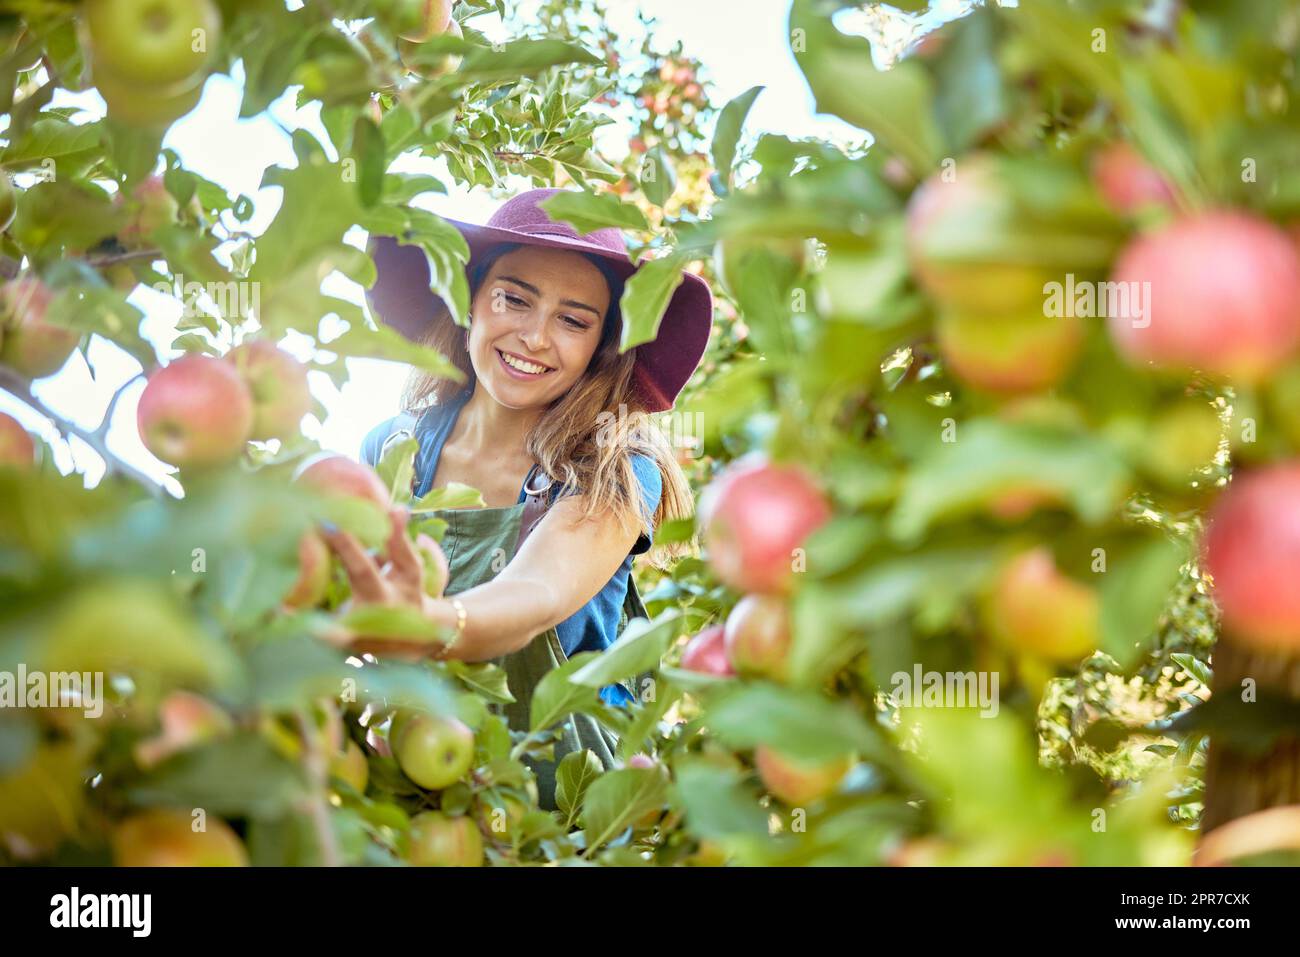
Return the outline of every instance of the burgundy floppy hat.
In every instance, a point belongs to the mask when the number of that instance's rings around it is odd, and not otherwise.
[[[712,320],[712,294],[705,280],[685,271],[683,280],[671,298],[655,339],[635,347],[634,385],[649,412],[670,410],[678,394],[696,369],[707,346]],[[471,250],[466,275],[490,248],[500,243],[517,243],[592,253],[608,261],[614,273],[624,280],[640,267],[631,261],[619,229],[610,227],[580,235],[570,224],[553,221],[539,204],[563,190],[551,188],[527,191],[505,202],[483,226],[447,220],[463,234]],[[368,249],[377,267],[377,280],[366,295],[372,311],[380,321],[414,341],[420,340],[437,308],[437,295],[430,290],[431,272],[425,252],[417,245],[401,245],[394,236],[372,236]]]

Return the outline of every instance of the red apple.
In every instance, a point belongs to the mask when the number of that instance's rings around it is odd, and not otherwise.
[[[0,468],[10,467],[25,470],[30,468],[34,465],[36,458],[35,444],[30,434],[18,421],[6,414],[0,412]]]
[[[1134,290],[1150,289],[1149,297],[1143,294],[1146,315],[1110,315],[1107,324],[1118,350],[1133,364],[1151,363],[1158,367],[1195,370],[1257,383],[1284,363],[1300,343],[1300,256],[1285,232],[1262,218],[1236,211],[1215,211],[1188,217],[1134,240],[1120,256],[1111,280]]]
[[[725,643],[725,627],[719,624],[704,629],[690,640],[683,652],[681,660],[681,668],[690,671],[718,676],[733,676],[735,672],[727,655]]]
[[[1098,647],[1100,603],[1095,589],[1064,576],[1057,569],[1050,548],[1039,546],[1017,555],[1000,569],[985,600],[983,611],[985,627],[993,637],[1009,647],[1049,661],[1076,662]]]
[[[1013,393],[1037,391],[1056,385],[1071,368],[1081,349],[1084,333],[1082,321],[1076,316],[1049,317],[1041,309],[1028,313],[982,316],[946,312],[939,320],[936,331],[939,346],[947,366],[960,379],[975,387],[998,393]]]
[[[1225,631],[1238,641],[1261,650],[1294,653],[1300,649],[1300,588],[1296,587],[1300,570],[1300,460],[1293,460],[1236,476],[1210,512],[1204,543],[1205,564],[1213,583],[1213,596],[1220,610]]]
[[[325,454],[312,460],[299,474],[296,479],[324,494],[362,499],[374,503],[387,511],[390,503],[389,491],[377,474],[370,466],[360,463],[341,455]]]
[[[848,755],[828,761],[812,761],[781,753],[770,747],[760,744],[755,750],[755,762],[760,778],[767,790],[786,804],[793,807],[808,805],[831,794],[856,762],[854,756]]]
[[[297,433],[302,419],[311,409],[312,399],[308,383],[306,366],[268,340],[260,339],[244,343],[232,350],[227,356],[249,388],[254,404],[254,419],[251,438],[257,440],[286,439]]]
[[[131,216],[127,224],[118,234],[119,241],[130,250],[147,247],[151,234],[157,229],[176,222],[179,212],[179,204],[167,189],[161,176],[153,175],[141,181],[133,190],[130,204]],[[122,202],[120,193],[116,198],[119,206]]]
[[[474,820],[467,816],[450,817],[439,812],[427,811],[415,816],[411,821],[408,861],[415,866],[450,866],[473,867],[482,866],[484,854],[482,836]]]
[[[453,0],[398,0],[396,6],[403,8],[402,17],[407,24],[415,24],[404,28],[398,35],[403,39],[418,43],[442,34],[447,30],[452,20]]]
[[[7,282],[0,289],[0,327],[4,327],[0,347],[0,361],[26,377],[33,379],[45,377],[59,371],[68,360],[80,340],[80,334],[74,330],[46,322],[45,317],[53,297],[52,291],[38,278],[29,274]]]
[[[773,595],[751,594],[741,599],[729,615],[725,625],[724,642],[727,655],[735,671],[743,675],[765,676],[777,680],[783,680],[787,672],[787,662],[792,641],[789,612],[785,599]]]
[[[924,290],[941,304],[968,314],[1001,315],[1042,309],[1044,285],[1052,275],[1027,259],[1020,261],[996,257],[982,250],[980,236],[986,233],[1000,234],[1014,232],[1016,211],[1012,194],[1001,180],[995,165],[987,156],[972,156],[959,161],[951,174],[937,173],[916,189],[908,206],[905,240],[914,275]]]
[[[308,531],[300,538],[298,551],[300,572],[297,580],[283,600],[284,604],[292,608],[308,608],[317,606],[324,600],[331,578],[331,554],[328,546],[318,533]]]
[[[459,54],[449,52],[423,63],[415,62],[421,50],[419,42],[399,38],[398,45],[399,57],[407,68],[427,79],[435,79],[455,71],[464,58]],[[463,39],[463,31],[458,22],[452,19],[443,33]]]
[[[735,465],[712,483],[701,498],[700,515],[710,562],[719,579],[741,592],[779,593],[787,591],[792,582],[795,554],[809,534],[831,518],[831,509],[825,497],[807,474],[797,467],[743,463]]]
[[[140,399],[137,416],[139,432],[145,447],[162,461],[181,467],[204,467],[225,463],[238,456],[245,446],[253,422],[253,405],[249,391],[233,367],[219,359],[201,355],[186,355],[153,372]]]
[[[448,560],[437,541],[427,534],[421,533],[416,538],[415,545],[424,562],[425,569],[424,586],[426,594],[436,598],[442,597],[449,580],[450,572]]]
[[[1091,172],[1093,180],[1106,203],[1117,212],[1127,215],[1151,205],[1173,208],[1175,204],[1175,195],[1169,183],[1161,173],[1147,162],[1131,144],[1120,141],[1107,144],[1093,156]]]

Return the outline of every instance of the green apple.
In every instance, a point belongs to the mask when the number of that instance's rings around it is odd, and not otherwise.
[[[354,741],[349,739],[343,751],[333,757],[330,766],[331,776],[347,784],[359,794],[364,795],[369,778],[369,766],[364,750]]]
[[[403,723],[393,748],[399,766],[409,779],[421,787],[430,790],[442,789],[462,779],[471,768],[474,754],[474,738],[471,729],[455,718],[418,714]]]
[[[221,29],[220,13],[211,0],[86,0],[83,11],[97,76],[107,72],[144,92],[177,83],[205,72],[218,46]]]
[[[475,867],[482,866],[484,861],[484,849],[482,837],[475,822],[468,816],[450,817],[439,812],[427,811],[416,815],[411,821],[408,860],[413,866],[446,866]]]
[[[1070,371],[1082,347],[1084,332],[1081,320],[1074,316],[1052,317],[1044,315],[1041,310],[1022,313],[991,315],[971,315],[949,310],[940,316],[936,329],[938,344],[947,366],[956,377],[975,387],[998,393],[1017,393],[1039,391],[1055,385]]]
[[[115,865],[126,867],[207,867],[248,866],[248,856],[243,843],[226,822],[209,814],[199,830],[189,812],[167,808],[153,808],[135,814],[115,825],[112,830],[110,840]]]

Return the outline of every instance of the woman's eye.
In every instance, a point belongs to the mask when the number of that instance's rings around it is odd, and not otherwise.
[[[525,301],[520,297],[508,294],[506,293],[504,297],[509,304],[513,306],[519,306],[526,305]]]
[[[565,322],[575,329],[584,330],[588,328],[588,324],[582,320],[572,316],[566,316],[562,317]]]

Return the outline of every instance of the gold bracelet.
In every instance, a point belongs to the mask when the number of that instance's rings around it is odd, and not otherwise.
[[[462,601],[457,596],[450,599],[451,604],[457,615],[456,629],[455,633],[450,642],[446,643],[443,650],[444,654],[460,640],[464,633],[467,622],[467,611]]]

